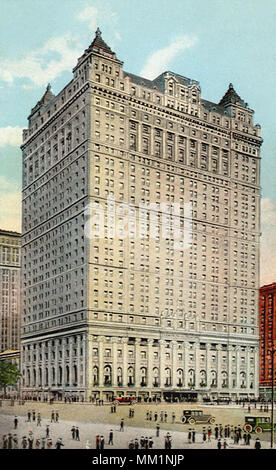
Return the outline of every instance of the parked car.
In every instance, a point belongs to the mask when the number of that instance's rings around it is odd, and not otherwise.
[[[214,424],[215,423],[215,419],[212,415],[208,414],[204,414],[202,410],[183,410],[183,415],[181,419],[182,423],[188,423],[192,425],[193,424],[206,423]]]
[[[271,431],[272,426],[271,425],[271,418],[266,416],[267,417],[261,416],[245,416],[245,421],[244,430],[248,432],[262,433],[264,431]],[[274,430],[276,430],[276,423],[274,423]]]
[[[118,405],[121,404],[133,404],[137,403],[137,401],[135,397],[118,397],[113,399],[113,403]]]

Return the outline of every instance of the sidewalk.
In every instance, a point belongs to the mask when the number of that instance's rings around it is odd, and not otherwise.
[[[129,441],[136,438],[140,440],[141,436],[148,437],[152,437],[154,442],[153,449],[164,449],[164,441],[165,435],[169,432],[172,438],[172,449],[217,449],[217,441],[212,437],[211,442],[202,443],[202,432],[196,432],[196,441],[193,445],[188,443],[188,435],[187,431],[180,431],[164,429],[160,429],[160,436],[156,438],[156,433],[155,429],[149,428],[126,426],[124,432],[119,432],[120,417],[118,416],[117,424],[73,421],[68,421],[62,420],[58,423],[51,423],[50,419],[42,419],[41,426],[37,426],[35,422],[28,423],[26,417],[18,416],[18,427],[16,431],[13,424],[14,416],[2,414],[0,409],[0,441],[2,447],[2,435],[10,433],[17,434],[19,441],[19,448],[21,448],[21,439],[24,435],[28,437],[29,431],[33,432],[34,439],[45,437],[46,424],[50,426],[50,436],[53,442],[53,449],[58,438],[62,437],[64,445],[63,449],[84,449],[86,448],[95,449],[95,443],[96,435],[103,435],[105,439],[105,449],[122,449],[127,448]],[[228,449],[250,449],[254,448],[256,436],[252,435],[251,444],[249,447],[242,444],[234,445],[232,439],[227,439]],[[71,434],[71,429],[73,425],[79,427],[80,435],[80,441],[73,440]],[[113,428],[114,436],[113,440],[114,446],[107,445],[109,432]],[[269,449],[271,444],[267,441],[261,441],[262,449]],[[220,439],[223,443],[224,438]]]

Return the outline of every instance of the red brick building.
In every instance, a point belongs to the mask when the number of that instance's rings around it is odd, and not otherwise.
[[[259,306],[259,313],[260,349],[260,396],[270,396],[271,392],[272,376],[272,356],[270,352],[273,348],[276,349],[276,283],[272,283],[272,284],[264,286],[260,288]],[[274,355],[274,387],[276,383],[276,352]]]

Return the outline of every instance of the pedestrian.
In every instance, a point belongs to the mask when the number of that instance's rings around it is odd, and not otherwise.
[[[218,439],[219,429],[217,424],[215,427],[215,439]]]
[[[206,429],[207,428],[203,427],[203,432],[202,430],[203,434],[202,438],[203,436],[203,442],[206,442],[207,435],[206,434]]]
[[[228,445],[226,439],[224,439],[223,445],[223,449],[226,449]]]
[[[247,435],[247,438],[246,445],[250,445],[251,435],[249,432]]]
[[[108,445],[113,445],[113,430],[111,429],[109,433],[109,438]]]
[[[133,409],[129,408],[129,418],[133,417],[132,416],[132,410]]]
[[[13,447],[14,449],[18,449],[18,441],[17,434],[14,434],[13,437]]]
[[[175,416],[176,418],[174,411],[172,414],[172,423],[175,423]]]
[[[37,420],[37,426],[41,426],[41,417],[40,413],[38,413]]]
[[[100,447],[100,436],[98,435],[96,435],[96,449],[99,449]]]
[[[211,440],[211,437],[212,431],[211,427],[208,427],[207,435],[208,437],[208,442],[212,441]]]
[[[7,449],[8,447],[8,440],[6,435],[3,435],[2,442],[2,447],[3,449]]]
[[[26,436],[23,436],[21,443],[21,445],[22,449],[26,449],[27,448],[27,444],[28,444]]]
[[[32,449],[33,447],[33,438],[31,434],[30,434],[28,438],[28,449]]]
[[[152,411],[150,411],[149,414],[149,420],[152,421]]]
[[[255,442],[255,449],[257,450],[261,449],[261,443],[259,438],[257,438]]]
[[[40,439],[36,439],[35,444],[35,449],[40,449]]]
[[[167,433],[167,435],[165,437],[165,449],[170,449],[172,448],[172,444],[171,437],[169,433]]]
[[[34,409],[32,412],[32,420],[35,421],[36,421],[36,413]]]
[[[104,438],[102,435],[100,438],[100,449],[104,449]]]
[[[148,437],[145,437],[144,440],[144,448],[147,449],[148,449]]]
[[[46,447],[47,449],[51,449],[52,447],[52,439],[50,438],[47,439]]]
[[[58,411],[56,411],[55,416],[55,422],[59,423],[57,422],[59,422],[59,415]]]
[[[75,432],[75,439],[79,441],[80,441],[79,429],[80,428],[76,427]]]
[[[195,436],[196,434],[195,429],[192,429],[192,443],[195,443]]]
[[[132,439],[131,441],[129,441],[128,445],[128,449],[134,449],[134,443]]]
[[[135,438],[134,443],[134,449],[137,450],[139,449],[139,443],[137,438]]]
[[[31,413],[32,412],[28,411],[27,416],[28,417],[27,422],[31,422]]]
[[[74,425],[71,429],[72,437],[72,439],[75,439],[75,427]]]
[[[140,447],[143,448],[144,448],[144,436],[141,436],[140,441]]]
[[[163,422],[164,417],[164,413],[162,410],[160,413],[160,422]]]
[[[219,438],[218,440],[217,447],[220,451],[221,448],[221,439]]]
[[[51,422],[55,422],[55,413],[53,410],[51,413]]]
[[[41,449],[45,449],[46,443],[46,439],[44,436],[41,440]]]
[[[17,416],[15,416],[14,421],[14,429],[17,429],[18,424],[18,420]]]
[[[12,435],[10,432],[8,435],[8,449],[12,449],[13,439]]]
[[[64,447],[63,441],[62,443],[62,438],[58,438],[56,442],[55,446],[57,450],[60,450],[63,445]]]
[[[156,437],[159,437],[160,429],[160,427],[158,423],[156,426]]]
[[[153,441],[152,437],[149,437],[148,446],[149,449],[152,449],[153,447]]]
[[[167,420],[167,413],[165,410],[164,415],[164,421],[166,424]]]
[[[188,435],[188,442],[190,445],[192,438],[192,432],[191,428],[189,428]]]
[[[158,419],[158,414],[156,411],[154,414],[154,421],[156,422]]]
[[[149,409],[146,413],[146,420],[149,420]]]
[[[120,431],[122,431],[123,433],[124,429],[124,420],[122,417],[120,424]]]
[[[87,439],[85,447],[86,449],[90,449],[90,443]],[[91,400],[90,399],[90,401],[91,401]]]

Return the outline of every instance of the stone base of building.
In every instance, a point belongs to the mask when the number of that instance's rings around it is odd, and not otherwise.
[[[27,400],[48,401],[53,400],[57,401],[76,402],[82,402],[86,401],[94,403],[100,400],[112,403],[116,398],[131,397],[135,398],[137,402],[152,402],[165,401],[171,403],[186,402],[215,403],[225,404],[234,402],[241,399],[250,400],[256,399],[259,395],[251,391],[241,391],[199,390],[187,390],[167,389],[165,390],[157,388],[154,390],[146,388],[142,389],[137,389],[134,387],[124,388],[104,387],[94,388],[91,390],[68,388],[60,388],[30,389],[21,389],[21,398]]]

